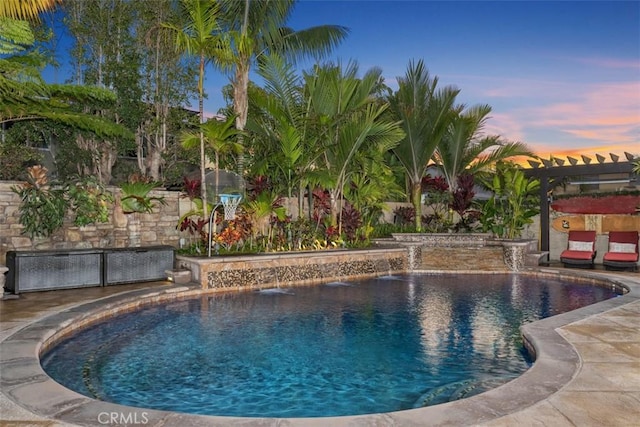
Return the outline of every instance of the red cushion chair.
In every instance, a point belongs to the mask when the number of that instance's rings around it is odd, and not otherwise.
[[[607,270],[620,269],[628,269],[637,270],[639,257],[639,235],[638,231],[611,231],[609,234],[609,247],[608,251],[603,258],[603,264]]]
[[[560,258],[565,267],[582,267],[593,268],[596,254],[595,246],[596,236],[596,231],[569,231],[568,242],[568,248],[561,253]]]

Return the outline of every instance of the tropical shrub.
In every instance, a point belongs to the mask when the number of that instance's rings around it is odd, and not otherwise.
[[[68,202],[65,196],[64,188],[50,186],[47,177],[47,168],[37,165],[27,169],[28,174],[26,183],[21,186],[15,186],[10,189],[21,197],[21,203],[19,209],[20,214],[19,221],[24,226],[23,233],[32,237],[48,237],[62,227],[68,206]]]
[[[94,177],[78,178],[70,183],[50,184],[47,177],[47,169],[39,164],[27,169],[27,181],[24,185],[12,187],[12,191],[21,197],[19,222],[24,226],[23,232],[31,237],[48,237],[63,226],[65,219],[72,216],[67,214],[70,209],[73,214],[73,223],[77,226],[84,226],[95,223],[109,222],[110,205],[113,201],[113,195],[100,185]]]
[[[453,219],[450,210],[450,205],[452,201],[452,195],[449,191],[449,186],[444,178],[440,176],[433,177],[428,173],[421,179],[421,191],[424,196],[424,201],[428,208],[421,219],[425,231],[437,233],[449,231],[453,224]]]
[[[538,179],[527,178],[521,169],[513,163],[497,163],[496,172],[491,181],[485,182],[485,186],[493,192],[492,196],[484,205],[480,220],[484,231],[489,231],[498,237],[510,239],[520,237],[522,231],[526,225],[532,223],[532,218],[539,213],[538,191],[540,183]]]
[[[363,224],[362,218],[360,212],[347,202],[343,208],[342,213],[342,232],[344,235],[344,239],[346,243],[353,246],[355,245],[362,244],[366,239],[366,230],[362,230],[361,228]]]
[[[38,164],[42,161],[43,155],[33,148],[26,147],[21,143],[13,141],[8,138],[5,142],[0,141],[0,180],[24,180],[25,167],[31,165]]]
[[[411,224],[415,222],[415,208],[412,206],[399,206],[393,210],[394,216],[394,223],[401,226]]]
[[[471,208],[473,204],[475,194],[474,187],[474,179],[473,175],[467,174],[458,175],[456,188],[452,195],[449,208],[458,214],[458,221],[454,226],[454,230],[458,232],[465,231],[474,231],[479,225],[477,222],[480,216],[479,211],[473,210]]]
[[[159,183],[147,179],[138,175],[132,175],[127,182],[120,185],[122,191],[122,195],[120,200],[123,213],[127,214],[134,213],[151,213],[158,203],[165,204],[164,197],[149,196],[150,191],[157,187]]]
[[[109,221],[109,206],[113,201],[113,195],[104,188],[95,177],[80,178],[75,182],[70,184],[66,187],[70,206],[75,215],[74,224],[78,226],[83,226],[95,223],[105,223]]]

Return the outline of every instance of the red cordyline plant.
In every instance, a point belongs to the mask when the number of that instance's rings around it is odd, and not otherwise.
[[[357,234],[358,230],[362,225],[362,220],[360,212],[356,209],[349,202],[345,202],[345,205],[342,211],[342,232],[344,233],[346,240],[350,243],[356,243],[359,236]]]
[[[462,218],[471,206],[475,194],[474,189],[474,179],[473,175],[467,174],[462,174],[457,177],[457,187],[452,196],[452,200],[448,206]]]
[[[415,208],[412,206],[400,206],[395,208],[393,212],[395,216],[395,223],[402,225],[414,224],[415,220]]]
[[[201,185],[201,180],[197,179],[190,180],[186,175],[183,179],[183,190],[188,198],[192,200],[200,197]]]
[[[207,237],[204,229],[208,222],[204,218],[199,218],[195,220],[191,218],[184,218],[179,225],[179,231],[186,231],[190,234],[200,236],[205,242]]]
[[[330,214],[331,208],[330,195],[328,191],[317,187],[312,191],[313,201],[313,213],[312,217],[314,221],[319,224],[326,216]]]
[[[248,180],[246,188],[247,190],[247,198],[250,200],[254,200],[262,193],[266,191],[271,191],[273,188],[273,186],[270,179],[263,175],[258,175]]]
[[[480,212],[471,210],[472,205],[475,194],[474,187],[474,179],[473,175],[467,174],[457,176],[457,187],[452,196],[452,200],[449,207],[458,214],[460,219],[455,226],[455,231],[469,231],[474,228],[474,224],[479,218]]]
[[[440,193],[444,193],[448,191],[449,187],[444,177],[440,176],[432,177],[429,173],[422,178],[421,184],[421,188],[423,193],[435,192]]]
[[[338,227],[334,225],[333,225],[326,227],[325,233],[326,239],[328,243],[335,242],[339,241],[340,236],[338,231]]]

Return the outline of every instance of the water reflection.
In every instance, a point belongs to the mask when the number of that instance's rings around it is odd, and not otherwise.
[[[547,315],[563,312],[610,297],[611,291],[547,278],[540,280],[526,275],[403,275],[349,283],[295,288],[295,292],[251,292],[214,295],[154,306],[116,318],[78,334],[43,357],[43,367],[54,379],[83,394],[126,405],[203,414],[274,417],[313,417],[361,414],[402,410],[468,396],[495,386],[524,372],[530,362],[523,357],[519,326]]]

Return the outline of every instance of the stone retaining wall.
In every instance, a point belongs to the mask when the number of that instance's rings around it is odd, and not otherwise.
[[[12,182],[2,181],[0,185],[0,264],[5,264],[7,252],[11,250],[87,249],[108,247],[112,248],[133,247],[155,245],[170,245],[178,248],[181,235],[176,227],[181,215],[189,209],[188,200],[180,199],[178,191],[152,190],[151,195],[164,198],[166,204],[157,206],[151,214],[123,214],[121,209],[113,206],[108,222],[80,227],[74,226],[71,219],[66,220],[62,228],[49,237],[32,239],[22,233],[23,228],[19,221],[20,196],[11,191],[11,187],[21,185],[21,182]],[[116,186],[107,189],[117,196],[120,190]]]

